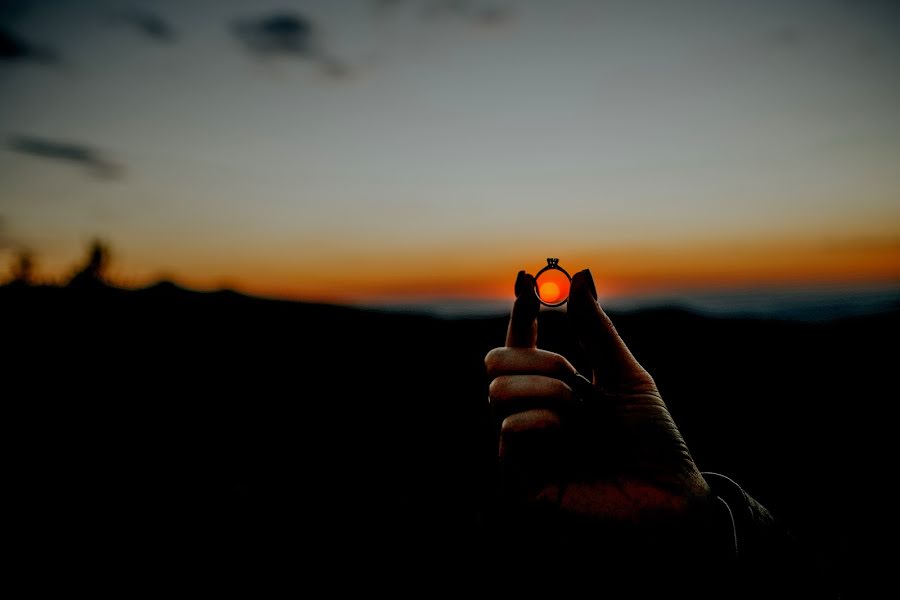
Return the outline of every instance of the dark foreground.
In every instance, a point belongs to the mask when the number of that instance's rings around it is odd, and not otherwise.
[[[60,564],[192,570],[209,559],[252,559],[289,564],[307,549],[326,565],[377,564],[385,576],[401,576],[408,559],[436,556],[463,572],[490,554],[492,542],[485,520],[492,493],[494,429],[486,403],[482,356],[504,340],[506,319],[445,320],[249,298],[228,292],[200,294],[163,284],[137,293],[111,289],[1,288],[4,406],[10,411],[8,460],[11,465],[17,555]],[[893,511],[887,484],[896,391],[898,312],[824,323],[713,319],[673,310],[611,315],[627,343],[656,380],[701,469],[730,474],[800,536],[828,570],[835,586],[852,596],[875,568],[868,542]],[[541,344],[580,361],[571,345],[564,313],[541,313]]]

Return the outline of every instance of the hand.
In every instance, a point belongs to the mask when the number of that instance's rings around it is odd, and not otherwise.
[[[504,496],[526,504],[534,504],[603,523],[646,525],[681,519],[708,497],[710,489],[698,470],[651,376],[636,360],[597,301],[597,296],[591,273],[585,269],[573,277],[567,315],[592,369],[592,383],[577,377],[575,368],[564,356],[536,348],[539,303],[533,291],[534,277],[520,271],[505,347],[493,349],[484,359],[490,383],[489,395],[492,408],[501,422],[498,454],[503,472]]]

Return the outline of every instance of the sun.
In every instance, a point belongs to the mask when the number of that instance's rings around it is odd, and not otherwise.
[[[556,302],[560,296],[560,287],[554,282],[548,281],[540,284],[539,289],[539,294],[542,300],[549,303]]]

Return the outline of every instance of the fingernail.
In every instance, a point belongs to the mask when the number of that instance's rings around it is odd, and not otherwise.
[[[596,289],[594,280],[590,269],[585,269],[585,272],[589,286],[589,290],[595,301],[598,300],[598,294]]]
[[[518,272],[514,288],[515,292],[515,296],[518,298],[524,291],[525,285],[525,272],[526,271],[522,270]]]

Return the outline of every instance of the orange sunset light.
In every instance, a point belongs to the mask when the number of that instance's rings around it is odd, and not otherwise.
[[[557,302],[561,296],[559,287],[556,283],[550,282],[544,282],[539,287],[539,293],[541,298],[548,302],[553,303]]]
[[[900,244],[889,237],[843,243],[795,240],[694,244],[659,246],[610,247],[559,253],[570,274],[590,267],[602,297],[710,289],[745,289],[749,287],[789,287],[794,286],[900,284]],[[295,260],[260,257],[242,264],[206,264],[174,273],[174,278],[195,288],[212,289],[225,285],[250,293],[276,297],[333,302],[364,302],[368,300],[427,300],[431,298],[510,299],[516,274],[521,268],[535,275],[540,268],[544,251],[522,248],[493,256],[474,247],[465,253],[421,253],[414,258],[399,256],[334,258],[324,270],[319,262],[306,263],[301,253]],[[537,285],[540,295],[551,304],[568,294],[569,281],[564,277],[543,280],[550,271],[545,271]]]

